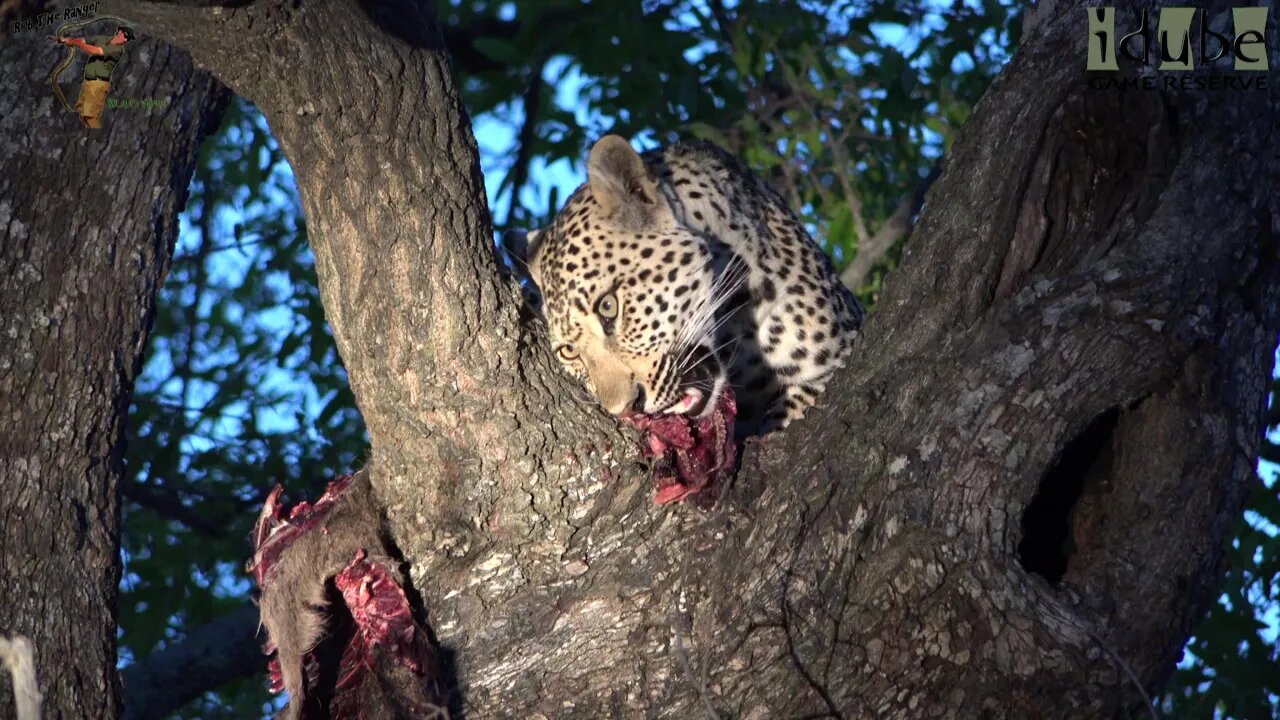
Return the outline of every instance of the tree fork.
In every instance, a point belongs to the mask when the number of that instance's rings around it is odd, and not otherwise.
[[[1277,328],[1277,158],[1262,144],[1276,117],[1276,91],[1172,94],[1089,90],[1084,69],[1085,5],[1054,4],[980,103],[957,141],[903,257],[844,372],[809,419],[747,448],[737,482],[716,512],[655,508],[631,437],[577,397],[520,314],[518,291],[500,280],[470,131],[432,17],[412,3],[329,2],[206,9],[119,2],[110,8],[181,45],[264,111],[298,174],[328,314],[374,444],[373,480],[439,641],[455,661],[461,704],[474,716],[696,715],[709,704],[724,717],[760,718],[788,714],[842,717],[1089,717],[1129,715],[1143,702],[1124,666],[1150,689],[1161,684],[1217,582],[1225,534],[1251,480]],[[1036,549],[1025,544],[1028,507],[1046,508],[1057,529]]]

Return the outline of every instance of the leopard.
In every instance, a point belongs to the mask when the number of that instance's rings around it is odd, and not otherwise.
[[[587,158],[587,181],[574,191],[546,226],[526,233],[522,256],[538,295],[553,353],[566,371],[581,383],[606,411],[616,416],[678,414],[696,418],[709,414],[730,387],[737,405],[737,438],[772,433],[805,416],[853,349],[866,313],[836,272],[830,259],[778,193],[729,152],[706,140],[678,142],[640,153],[624,138],[610,133],[594,143]]]

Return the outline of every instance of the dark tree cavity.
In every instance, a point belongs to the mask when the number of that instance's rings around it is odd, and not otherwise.
[[[1111,444],[1119,413],[1113,410],[1094,419],[1082,433],[1067,443],[1053,465],[1045,474],[1035,494],[1024,510],[1022,521],[1022,537],[1017,547],[1023,569],[1042,577],[1055,587],[1065,573],[1074,550],[1073,531],[1073,514],[1086,485],[1110,475],[1113,456]]]

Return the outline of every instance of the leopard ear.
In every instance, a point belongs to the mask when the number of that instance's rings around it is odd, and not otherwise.
[[[641,218],[647,215],[647,211],[658,204],[659,199],[656,181],[640,156],[625,139],[617,135],[607,135],[595,143],[590,153],[588,163],[588,179],[592,195],[601,206],[606,216],[617,216],[621,210],[624,217]]]

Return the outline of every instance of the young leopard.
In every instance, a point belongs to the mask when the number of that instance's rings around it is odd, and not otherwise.
[[[573,193],[547,229],[528,233],[527,267],[543,298],[543,309],[556,355],[610,413],[679,413],[696,416],[711,412],[727,384],[733,388],[738,406],[738,436],[765,434],[802,416],[846,357],[865,315],[855,298],[840,282],[828,259],[777,194],[721,148],[706,142],[676,144],[640,155],[621,137],[610,134],[593,145],[588,162],[588,182]]]

